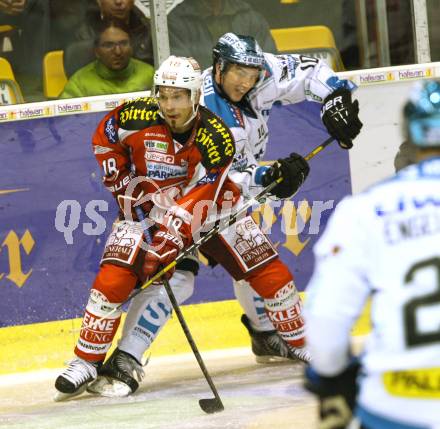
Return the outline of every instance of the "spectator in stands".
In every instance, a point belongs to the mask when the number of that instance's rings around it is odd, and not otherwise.
[[[97,30],[95,41],[95,60],[79,70],[70,78],[59,98],[68,98],[118,93],[123,93],[146,90],[151,88],[153,81],[154,67],[139,60],[132,58],[133,50],[131,44],[129,30],[121,21],[103,20]]]
[[[102,21],[108,19],[119,20],[126,25],[129,31],[134,58],[150,64],[154,64],[150,22],[134,4],[134,0],[96,0],[96,2],[92,1],[88,9],[85,14],[85,18],[83,24],[78,29],[75,34],[75,41],[65,49],[64,60],[64,64],[67,75],[70,76],[78,69],[92,61],[94,57],[94,47],[93,45],[97,29]]]
[[[256,38],[264,52],[276,53],[276,48],[267,23],[264,17],[253,9],[250,5],[243,0],[185,0],[168,13],[168,25],[171,53],[178,56],[193,56],[204,70],[212,64],[212,48],[220,36],[228,32],[233,32],[237,34],[250,35]]]

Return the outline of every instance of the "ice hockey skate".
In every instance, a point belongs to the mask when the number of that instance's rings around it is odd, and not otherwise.
[[[307,351],[304,349],[295,348],[285,343],[276,330],[268,331],[257,331],[253,329],[247,316],[244,313],[241,318],[241,321],[248,331],[251,338],[252,351],[256,358],[256,362],[262,364],[291,361],[301,361],[306,362],[310,361],[310,357]]]
[[[57,391],[54,397],[54,402],[63,401],[79,395],[85,391],[89,382],[97,379],[99,363],[94,363],[86,361],[77,357],[70,361],[69,365],[61,375],[56,378],[55,385]]]
[[[116,348],[112,354],[99,371],[97,379],[86,388],[89,393],[107,397],[125,397],[135,392],[139,388],[139,383],[143,378],[145,374],[142,365],[131,355],[123,351]]]

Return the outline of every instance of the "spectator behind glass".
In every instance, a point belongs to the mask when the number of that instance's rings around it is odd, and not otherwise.
[[[94,57],[93,50],[93,42],[95,38],[98,26],[106,19],[119,20],[126,25],[129,31],[134,58],[150,64],[154,64],[150,22],[134,4],[134,0],[96,0],[96,2],[92,1],[85,15],[84,23],[78,28],[75,34],[76,41],[66,48],[64,56],[64,64],[67,75],[70,76],[78,69],[92,61]]]
[[[96,59],[76,72],[68,81],[62,93],[60,98],[69,98],[118,93],[125,93],[150,89],[153,81],[154,68],[150,65],[139,60],[132,58],[133,51],[130,41],[129,29],[119,21],[111,21],[103,20],[97,30],[97,35],[94,42],[95,46],[94,50]]]
[[[49,49],[50,37],[50,12],[48,0],[0,0],[0,25],[12,25],[17,29],[12,37],[12,49],[11,54],[6,56],[11,62],[15,73],[24,73],[35,74],[41,77],[41,66],[44,53]]]
[[[228,32],[250,35],[257,39],[264,52],[276,53],[276,48],[267,23],[264,17],[253,9],[249,4],[242,0],[185,0],[168,13],[168,25],[171,53],[178,56],[193,56],[204,69],[212,65],[212,49],[219,37]]]

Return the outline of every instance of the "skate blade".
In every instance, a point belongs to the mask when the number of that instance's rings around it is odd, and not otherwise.
[[[289,363],[287,362],[294,363],[299,362],[299,360],[294,359],[285,357],[268,355],[263,355],[265,356],[255,356],[255,359],[257,363],[262,364],[268,364],[285,363]]]
[[[124,397],[129,396],[132,392],[129,386],[117,380],[112,379],[104,377],[98,377],[98,379],[91,383],[87,388],[87,392],[93,394],[105,397],[116,398]]]
[[[65,401],[80,395],[81,394],[86,390],[86,386],[83,386],[77,391],[73,393],[65,393],[58,391],[55,394],[53,398],[54,401],[56,402],[60,402]]]

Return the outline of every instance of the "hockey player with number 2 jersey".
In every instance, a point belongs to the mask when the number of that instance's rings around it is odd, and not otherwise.
[[[416,151],[417,163],[400,170],[396,176],[376,184],[358,195],[347,197],[338,204],[314,250],[316,260],[315,271],[307,288],[308,298],[305,311],[306,321],[306,336],[312,357],[311,366],[306,372],[308,388],[318,396],[320,405],[320,428],[339,429],[348,427],[353,409],[358,422],[349,426],[369,429],[440,429],[440,81],[419,81],[413,88],[403,113],[403,121],[407,139]],[[352,326],[361,313],[369,296],[371,300],[372,332],[359,361],[352,359],[350,349],[350,334]]]

